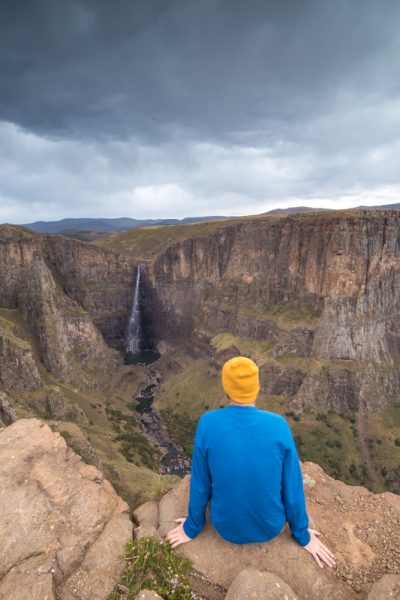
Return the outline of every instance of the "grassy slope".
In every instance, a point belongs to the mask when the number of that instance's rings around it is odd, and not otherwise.
[[[164,250],[172,243],[186,239],[203,235],[216,230],[221,229],[237,220],[223,220],[170,226],[156,226],[136,228],[131,229],[121,232],[110,234],[101,238],[94,240],[92,244],[107,248],[131,256],[138,260],[149,260]]]
[[[350,413],[344,416],[331,412],[326,415],[317,415],[308,410],[300,415],[296,415],[288,410],[289,397],[267,395],[262,389],[256,403],[259,408],[282,414],[289,421],[301,459],[318,463],[328,474],[349,484],[369,486],[370,482],[362,462],[357,443],[357,432],[354,413]],[[226,406],[228,401],[221,386],[219,369],[217,369],[213,358],[201,356],[197,358],[191,358],[183,352],[178,352],[173,355],[175,370],[168,372],[164,370],[165,378],[158,389],[154,405],[163,417],[171,436],[190,452],[198,419],[203,412]],[[370,443],[372,459],[379,473],[382,490],[385,489],[385,473],[382,469],[393,469],[398,466],[400,450],[396,442],[399,436],[400,406],[392,404],[382,413],[368,416],[368,427],[374,440],[380,440]],[[256,360],[262,369],[266,369],[273,360],[267,344],[225,333],[214,337],[211,344],[217,352],[235,345],[241,353]],[[315,361],[284,356],[284,359],[275,359],[278,364],[291,364],[309,369],[321,369],[321,364],[329,361]],[[336,368],[343,368],[342,361],[337,361]]]
[[[44,418],[53,429],[62,433],[68,444],[82,455],[84,461],[92,459],[83,442],[86,438],[101,463],[105,473],[119,493],[133,506],[137,506],[149,497],[148,489],[155,478],[155,472],[149,468],[148,463],[157,469],[157,450],[149,443],[140,426],[131,420],[135,403],[132,398],[147,379],[139,366],[123,366],[110,379],[103,381],[99,389],[86,387],[80,390],[69,384],[61,382],[48,372],[41,361],[36,337],[33,331],[24,321],[17,309],[0,309],[0,325],[7,333],[11,333],[18,344],[25,348],[31,348],[36,364],[44,385],[36,390],[12,392],[11,396],[16,402],[14,408],[19,418],[28,418],[35,417]],[[46,397],[51,392],[61,392],[68,408],[76,403],[85,413],[90,423],[74,419],[58,420],[52,419],[46,407]],[[114,439],[116,435],[127,430],[134,434],[135,440],[124,453],[122,443]],[[102,379],[98,372],[92,372],[93,382]],[[132,461],[126,459],[127,454]]]

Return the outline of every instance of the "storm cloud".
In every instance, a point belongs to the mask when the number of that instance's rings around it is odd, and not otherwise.
[[[0,9],[0,221],[17,222],[77,216],[181,217],[208,214],[248,214],[294,204],[336,207],[399,202],[400,118],[400,39],[398,35],[400,4],[395,0],[313,0],[269,1],[205,0],[78,1],[37,0],[23,1],[1,0]]]

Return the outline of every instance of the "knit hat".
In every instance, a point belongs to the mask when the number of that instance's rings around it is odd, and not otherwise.
[[[257,396],[260,388],[259,379],[259,370],[256,364],[249,358],[238,356],[229,360],[223,365],[222,372],[222,381],[223,387],[226,393],[233,401],[244,404],[253,403]]]

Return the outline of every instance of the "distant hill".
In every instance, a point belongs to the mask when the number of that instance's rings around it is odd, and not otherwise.
[[[365,206],[360,206],[356,208],[364,209],[373,208],[377,209],[396,210],[400,210],[400,203],[396,203],[392,204],[383,205]]]
[[[78,230],[84,230],[88,232],[113,233],[111,232],[122,231],[132,228],[165,225],[171,225],[224,219],[228,217],[220,216],[206,216],[202,217],[189,217],[182,219],[144,219],[144,220],[129,218],[67,218],[56,221],[38,221],[31,223],[21,225],[39,233],[65,233],[70,236]]]
[[[282,208],[274,209],[263,214],[269,215],[280,214],[294,214],[310,212],[331,210],[330,209],[322,208],[314,208],[302,206],[298,207],[294,207]]]

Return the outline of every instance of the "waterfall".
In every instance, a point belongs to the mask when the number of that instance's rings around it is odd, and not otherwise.
[[[141,349],[141,321],[139,296],[140,294],[140,268],[138,265],[131,311],[125,341],[125,351],[131,353],[138,353]]]

